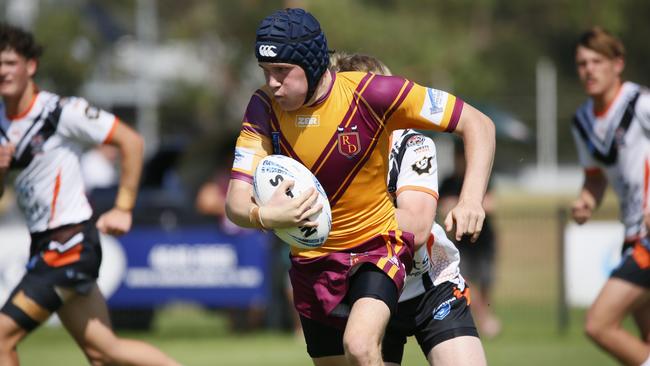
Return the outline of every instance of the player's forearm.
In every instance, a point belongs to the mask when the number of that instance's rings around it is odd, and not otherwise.
[[[230,181],[226,198],[226,206],[225,208],[228,219],[240,227],[253,228],[258,228],[261,226],[258,224],[259,216],[259,211],[255,211],[257,206],[252,199],[251,185],[241,181],[234,179]],[[253,218],[252,214],[257,215]]]
[[[414,241],[416,249],[425,244],[430,234],[432,226],[433,226],[434,218],[428,216],[424,217],[420,214],[415,213],[406,209],[395,208],[395,214],[400,230],[412,233],[414,236]]]
[[[593,210],[600,206],[607,186],[607,181],[605,177],[601,175],[594,175],[590,176],[587,176],[583,185],[582,189],[580,193],[580,198],[588,205],[591,210]]]
[[[466,124],[464,130],[460,133],[463,138],[467,163],[463,185],[458,201],[476,201],[482,204],[492,168],[495,150],[495,128],[493,122],[481,113],[474,122]]]
[[[121,155],[120,164],[121,168],[120,173],[119,188],[115,203],[115,207],[126,211],[131,211],[135,205],[143,164],[144,144],[142,138],[137,133],[133,132],[133,134],[129,137],[127,142],[118,145]]]

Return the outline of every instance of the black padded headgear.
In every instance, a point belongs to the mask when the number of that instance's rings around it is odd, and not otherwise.
[[[317,85],[323,74],[327,71],[329,64],[329,56],[326,38],[320,27],[319,22],[311,14],[300,8],[290,8],[277,11],[265,18],[258,27],[256,34],[255,54],[259,62],[282,63],[288,63],[300,66],[305,72],[308,83],[308,89],[304,104],[313,96]]]

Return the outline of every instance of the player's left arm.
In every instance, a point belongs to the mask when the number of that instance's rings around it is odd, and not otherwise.
[[[119,148],[121,158],[120,163],[121,169],[118,193],[117,194],[114,207],[99,217],[97,227],[101,232],[113,235],[122,235],[130,230],[132,223],[132,211],[135,205],[137,194],[143,163],[144,142],[142,138],[135,130],[116,119],[116,125],[109,140],[107,142]]]
[[[414,240],[416,249],[425,244],[430,235],[433,223],[434,223],[437,206],[437,201],[435,197],[428,193],[416,190],[405,190],[397,196],[395,213],[400,229],[414,234]]]
[[[495,148],[495,129],[494,124],[490,118],[469,104],[465,103],[457,125],[454,132],[463,138],[465,150],[465,155],[467,163],[463,185],[457,205],[451,210],[445,219],[445,227],[449,233],[455,225],[455,239],[460,241],[463,235],[469,235],[472,241],[476,241],[481,232],[485,215],[485,211],[482,205],[493,163]]]
[[[406,140],[400,141],[404,152],[399,163],[399,171],[396,184],[396,218],[401,230],[413,233],[416,249],[426,243],[430,235],[436,214],[438,194],[438,181],[436,148],[432,139],[419,134],[407,135]],[[391,160],[400,158],[391,155]]]

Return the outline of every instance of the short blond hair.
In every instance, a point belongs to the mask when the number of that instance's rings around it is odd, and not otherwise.
[[[335,71],[338,72],[354,71],[369,72],[382,75],[391,75],[390,69],[381,61],[373,56],[361,54],[348,54],[344,52],[337,51],[330,56],[330,68]]]
[[[605,56],[610,59],[624,58],[625,54],[625,49],[622,41],[603,28],[598,26],[595,26],[583,33],[579,38],[575,48],[582,46]]]

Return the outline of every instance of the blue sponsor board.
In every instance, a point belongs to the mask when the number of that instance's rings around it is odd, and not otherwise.
[[[115,291],[108,295],[108,305],[113,308],[147,308],[172,302],[193,302],[212,307],[247,307],[254,304],[264,304],[268,302],[270,289],[269,272],[270,242],[268,234],[252,230],[241,231],[234,235],[228,234],[219,230],[216,225],[204,225],[200,226],[185,226],[168,232],[156,226],[143,226],[135,227],[126,235],[116,238],[123,253],[123,265],[111,266],[111,272],[123,272]],[[105,262],[116,263],[105,256]]]

